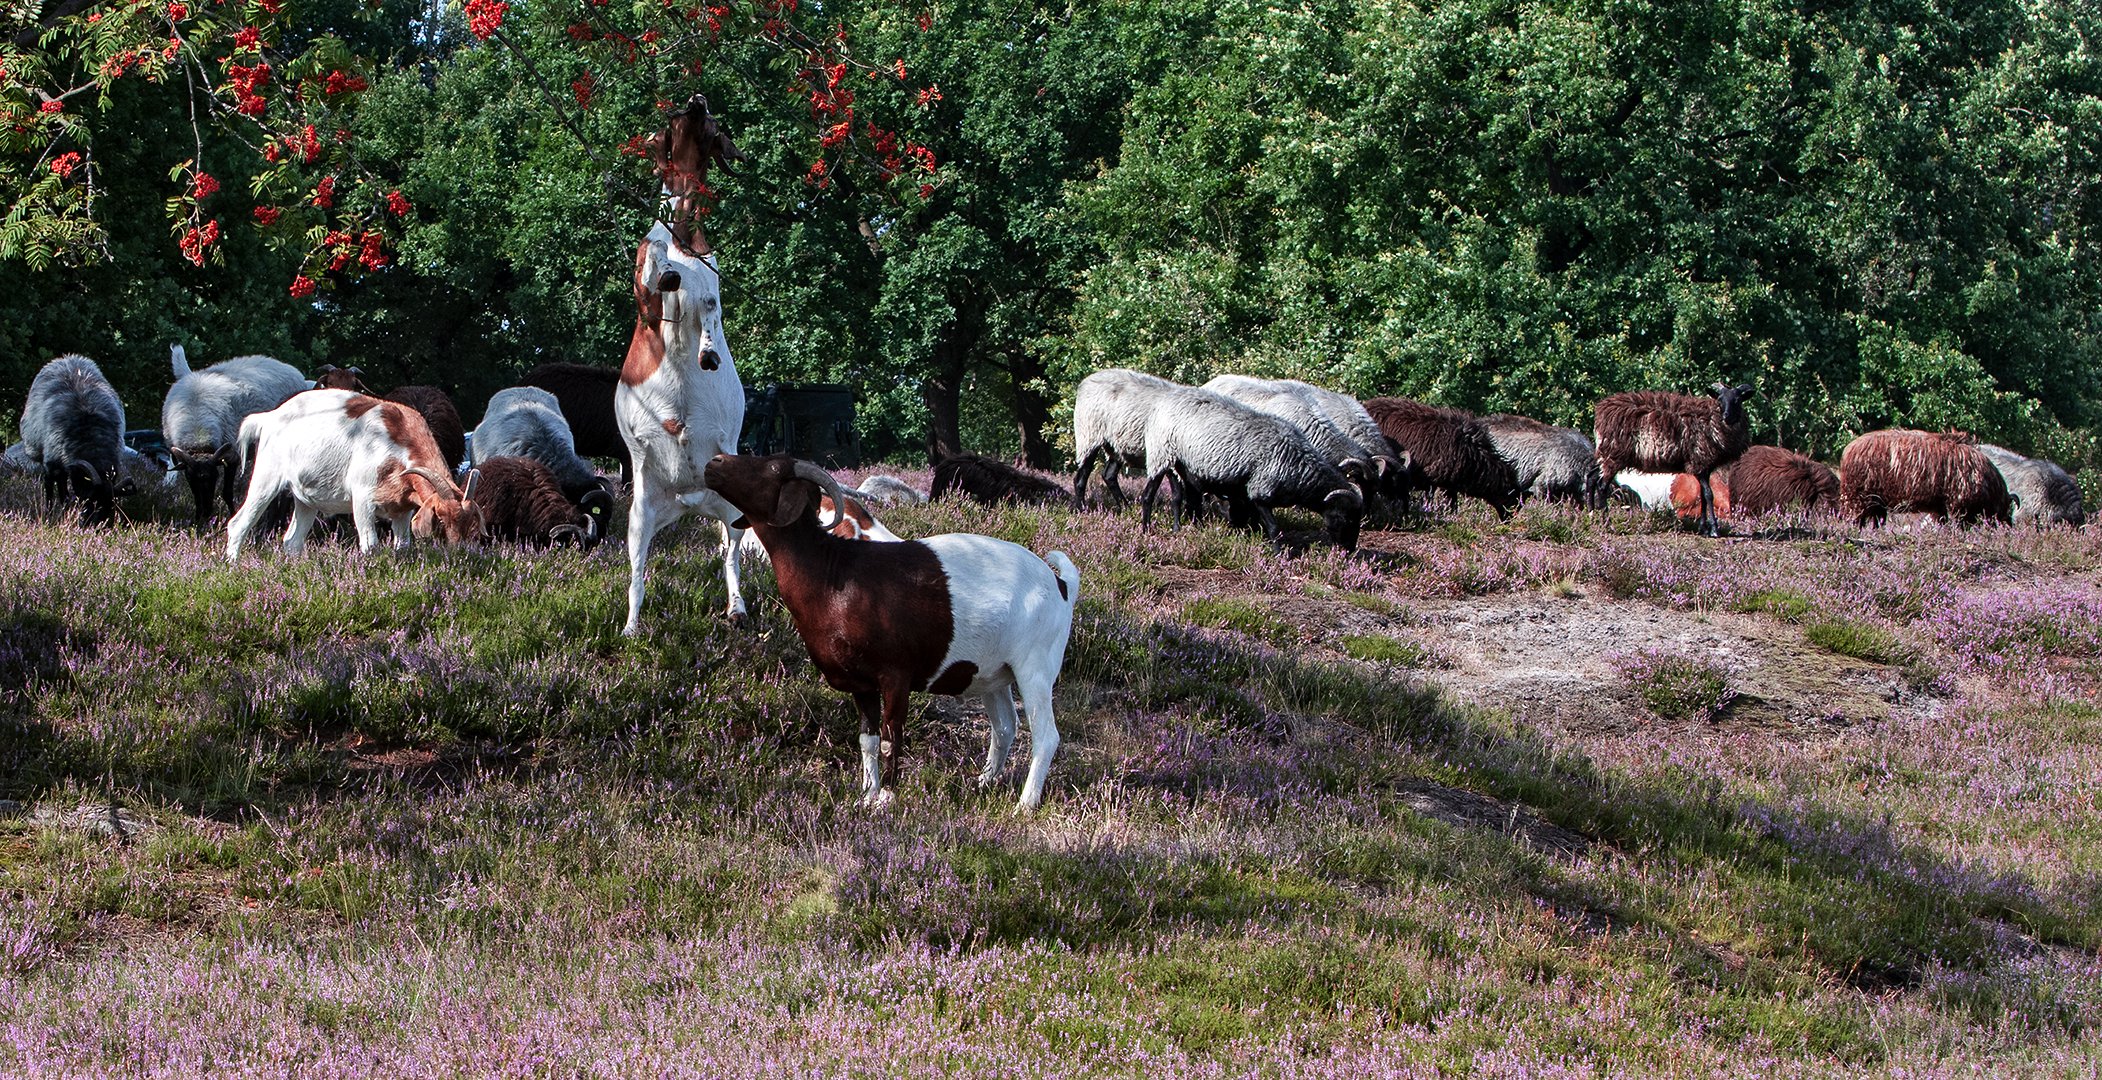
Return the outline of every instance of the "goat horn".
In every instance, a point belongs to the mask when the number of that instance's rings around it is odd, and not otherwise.
[[[828,531],[834,527],[844,518],[846,497],[837,479],[828,472],[807,461],[797,460],[794,464],[794,476],[807,480],[817,485],[823,493],[832,499],[834,515],[830,522],[820,521],[820,529]]]
[[[438,471],[418,466],[411,466],[404,470],[407,474],[419,476],[427,480],[442,494],[458,491],[457,485],[452,478]]]

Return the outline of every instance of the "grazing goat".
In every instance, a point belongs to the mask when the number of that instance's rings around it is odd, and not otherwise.
[[[117,393],[92,360],[73,353],[49,361],[32,380],[20,423],[27,467],[42,476],[46,502],[55,507],[72,495],[83,501],[82,524],[96,525],[113,520],[115,498],[135,491],[132,481],[121,477],[125,423],[123,407]]]
[[[228,559],[237,563],[240,549],[274,497],[289,491],[295,505],[283,545],[287,554],[298,554],[318,516],[350,513],[363,551],[369,551],[379,543],[378,522],[388,521],[398,547],[407,548],[415,536],[449,544],[476,543],[484,532],[481,510],[472,502],[478,478],[470,471],[465,491],[456,485],[423,418],[410,407],[347,391],[321,389],[298,395],[276,409],[244,419],[236,443],[236,465],[245,460],[252,468],[249,495],[228,526]]]
[[[1074,416],[1075,447],[1078,463],[1073,489],[1074,508],[1083,508],[1089,476],[1099,462],[1102,468],[1103,506],[1119,511],[1126,501],[1118,479],[1125,469],[1143,473],[1145,458],[1146,425],[1156,403],[1164,395],[1181,387],[1177,383],[1128,369],[1105,369],[1085,377],[1076,389]]]
[[[557,400],[550,392],[534,387],[512,387],[493,395],[475,432],[474,447],[476,461],[505,456],[529,457],[549,468],[565,497],[597,522],[596,535],[604,535],[614,507],[611,484],[575,451],[569,426]]]
[[[1749,427],[1741,401],[1753,391],[1749,385],[1729,387],[1717,382],[1713,399],[1665,392],[1641,391],[1610,395],[1595,405],[1595,434],[1600,475],[1613,476],[1628,468],[1651,472],[1686,472],[1697,478],[1701,492],[1701,529],[1708,536],[1720,535],[1710,478],[1713,471],[1732,462],[1749,446]]]
[[[1365,503],[1342,469],[1328,462],[1291,423],[1210,391],[1178,387],[1158,400],[1146,426],[1146,485],[1142,498],[1142,528],[1149,527],[1155,498],[1162,482],[1173,474],[1183,493],[1177,508],[1177,522],[1184,502],[1195,508],[1205,493],[1221,494],[1229,500],[1237,525],[1253,517],[1273,544],[1281,535],[1271,509],[1277,506],[1297,506],[1322,513],[1329,541],[1346,551],[1355,549]]]
[[[1070,501],[1070,495],[1066,489],[1054,482],[992,459],[978,455],[961,454],[945,457],[935,466],[929,496],[932,501],[953,493],[988,506],[1009,503],[1048,505]]]
[[[2086,522],[2079,486],[2063,468],[2048,460],[2023,456],[1994,445],[1980,443],[1979,448],[2000,472],[2014,503],[2013,523],[2041,526],[2062,523],[2078,527]]]
[[[1385,397],[1368,400],[1363,404],[1386,438],[1408,454],[1414,485],[1445,492],[1449,509],[1455,509],[1462,494],[1486,501],[1501,517],[1507,517],[1519,499],[1520,490],[1516,472],[1498,452],[1486,424],[1466,410],[1444,408],[1404,398]]]
[[[1481,419],[1496,452],[1512,467],[1517,488],[1528,497],[1545,500],[1574,502],[1592,509],[1602,508],[1606,494],[1592,441],[1581,432],[1513,414],[1492,414]]]
[[[1864,434],[1850,442],[1841,454],[1840,499],[1843,512],[1860,525],[1881,524],[1890,512],[1929,512],[1967,525],[1987,516],[2005,523],[2011,520],[2010,496],[2003,477],[1970,436],[1957,432],[1935,433],[1905,429],[1885,429]]]
[[[1840,503],[1840,482],[1833,469],[1804,455],[1777,446],[1751,445],[1726,471],[1727,494],[1719,487],[1716,495],[1727,503],[1717,511],[1737,518],[1752,518],[1782,510],[1798,509],[1812,513],[1835,513]]]
[[[1374,456],[1353,434],[1331,416],[1331,410],[1315,395],[1316,387],[1294,380],[1268,380],[1239,375],[1220,375],[1200,387],[1287,421],[1301,432],[1318,453],[1342,470],[1359,488],[1367,506],[1396,480],[1407,486],[1401,478],[1399,461],[1382,440]]]
[[[1040,558],[1026,548],[986,536],[956,533],[893,543],[854,543],[828,532],[816,509],[827,496],[836,507],[851,501],[828,472],[785,455],[734,457],[715,456],[705,467],[705,482],[741,514],[732,526],[752,529],[770,554],[782,598],[817,668],[831,687],[852,695],[861,719],[864,806],[890,803],[910,698],[914,691],[980,697],[992,726],[989,750],[978,784],[989,787],[1004,770],[1018,728],[1013,693],[1018,689],[1030,724],[1033,754],[1018,804],[1024,810],[1039,806],[1050,764],[1060,741],[1053,712],[1053,688],[1062,666],[1081,581],[1070,558],[1056,551]],[[890,769],[883,768],[883,744],[892,748]]]
[[[435,386],[412,385],[399,387],[381,396],[383,400],[405,405],[417,411],[424,419],[437,445],[449,471],[456,472],[466,458],[466,444],[462,419],[449,395]]]
[[[182,345],[171,346],[171,364],[175,380],[165,399],[161,427],[174,464],[187,478],[195,501],[197,530],[202,531],[212,518],[215,485],[230,510],[236,505],[238,468],[234,443],[246,416],[276,408],[288,398],[308,388],[308,382],[297,369],[265,356],[240,356],[195,372],[190,369]]]
[[[629,449],[621,433],[615,410],[615,396],[620,377],[620,370],[576,364],[552,363],[541,365],[526,373],[518,385],[544,389],[555,397],[572,433],[575,452],[585,457],[618,459],[623,487],[632,484],[632,462]]]
[[[474,497],[483,514],[488,534],[495,539],[538,547],[574,543],[589,551],[602,539],[604,520],[582,511],[565,496],[548,466],[535,459],[515,456],[498,456],[481,459],[474,470],[479,477]]]

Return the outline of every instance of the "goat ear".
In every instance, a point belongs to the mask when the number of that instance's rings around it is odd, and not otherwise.
[[[783,484],[777,497],[777,503],[770,520],[775,527],[787,527],[799,521],[811,504],[816,487],[807,480],[793,479]]]
[[[750,519],[742,514],[730,523],[731,528],[737,530],[748,530],[751,526]]]

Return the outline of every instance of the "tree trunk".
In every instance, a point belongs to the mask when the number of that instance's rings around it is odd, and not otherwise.
[[[1053,469],[1057,462],[1054,448],[1044,432],[1049,423],[1052,403],[1049,397],[1029,385],[1045,374],[1040,361],[1022,351],[1018,351],[1010,358],[1015,418],[1019,429],[1023,461],[1029,468],[1047,471]]]
[[[928,411],[927,450],[930,465],[938,463],[943,458],[961,453],[959,415],[959,396],[962,373],[938,367],[922,380],[922,396]]]

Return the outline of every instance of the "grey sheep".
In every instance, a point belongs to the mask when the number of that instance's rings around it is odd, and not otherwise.
[[[275,409],[289,397],[309,387],[299,370],[269,357],[252,355],[233,358],[199,371],[191,371],[182,345],[171,346],[171,366],[175,381],[164,401],[161,429],[175,467],[188,479],[196,506],[196,527],[201,531],[211,520],[215,487],[230,510],[237,504],[235,444],[243,420],[250,415]]]
[[[47,501],[56,506],[70,494],[84,501],[82,524],[100,524],[113,518],[115,496],[131,494],[132,482],[120,478],[126,416],[116,392],[91,359],[71,353],[48,362],[33,379],[21,418],[21,432],[29,468],[42,475]]]
[[[1984,454],[2000,472],[2016,505],[2013,516],[2014,524],[2048,525],[2062,523],[2078,527],[2086,522],[2079,486],[2062,467],[2048,460],[2027,457],[1995,445],[1979,444],[1976,448]]]
[[[1530,498],[1575,502],[1593,509],[1603,508],[1606,490],[1598,466],[1594,444],[1581,432],[1513,414],[1492,414],[1481,418],[1497,454],[1512,466],[1520,491]]]
[[[1167,380],[1133,370],[1120,368],[1100,370],[1084,378],[1076,389],[1074,418],[1075,452],[1078,463],[1073,489],[1074,506],[1079,509],[1084,503],[1089,476],[1099,461],[1104,485],[1103,506],[1113,510],[1121,509],[1126,499],[1118,482],[1120,474],[1127,469],[1143,471],[1145,464],[1147,423],[1155,404],[1166,394],[1184,387]]]
[[[1373,454],[1339,422],[1316,396],[1317,388],[1296,380],[1270,380],[1233,374],[1217,376],[1201,387],[1285,420],[1304,434],[1315,449],[1356,483],[1368,502],[1375,493],[1388,489],[1391,477],[1400,477],[1399,464],[1393,453],[1382,446]]]
[[[1246,523],[1251,515],[1274,543],[1280,531],[1270,510],[1278,506],[1296,506],[1322,513],[1330,541],[1343,550],[1354,550],[1364,511],[1363,497],[1341,470],[1328,462],[1291,423],[1218,394],[1197,388],[1177,388],[1160,397],[1146,423],[1146,485],[1142,500],[1142,527],[1149,526],[1153,503],[1162,482],[1173,473],[1183,493],[1177,504],[1195,507],[1205,494],[1221,494],[1233,507],[1236,524]]]
[[[494,394],[472,438],[473,458],[477,462],[503,456],[529,457],[546,465],[568,499],[602,523],[614,509],[610,483],[575,451],[572,433],[553,393],[534,387],[513,387]]]

